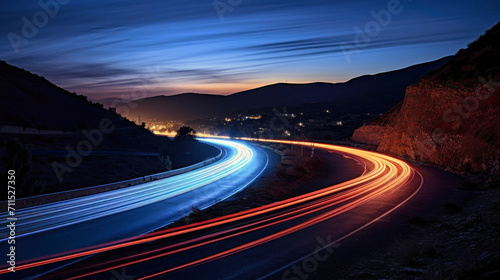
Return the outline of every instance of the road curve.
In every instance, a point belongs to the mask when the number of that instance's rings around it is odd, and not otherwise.
[[[138,185],[87,196],[21,209],[15,211],[17,252],[24,260],[45,255],[102,243],[121,238],[143,234],[186,216],[193,206],[203,209],[238,192],[258,176],[267,165],[266,155],[260,150],[240,142],[215,139],[205,139],[201,141],[217,145],[226,151],[221,160],[201,168],[171,177]],[[8,228],[4,225],[0,230],[1,248],[4,252],[7,247]],[[5,222],[8,215],[5,211],[0,217]],[[124,221],[138,221],[123,225]]]
[[[423,180],[414,169],[402,160],[378,153],[334,145],[295,141],[259,140],[260,141],[310,146],[338,153],[364,164],[365,172],[360,176],[351,180],[279,202],[198,223],[160,231],[138,237],[115,241],[100,245],[29,261],[18,266],[19,271],[105,252],[105,261],[90,263],[83,269],[76,268],[51,275],[46,279],[109,279],[109,271],[125,267],[140,279],[178,279],[187,277],[197,277],[201,279],[211,279],[202,271],[194,269],[231,256],[235,258],[251,249],[258,248],[273,247],[269,243],[285,240],[289,236],[303,233],[315,228],[327,220],[336,219],[357,211],[375,200],[382,198],[390,199],[386,206],[367,214],[364,223],[343,227],[347,229],[338,233],[333,241],[322,245],[326,247],[362,229],[401,206],[418,192]],[[213,277],[220,278],[251,279],[271,272],[292,261],[285,259],[274,259],[274,263],[258,267],[247,262],[237,267],[224,267],[224,270],[231,271],[229,275]],[[291,240],[293,245],[300,246],[300,242]],[[268,254],[275,254],[274,249],[268,250]]]

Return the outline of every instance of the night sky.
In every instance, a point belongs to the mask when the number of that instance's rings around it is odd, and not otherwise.
[[[425,0],[343,1],[224,0],[156,1],[122,0],[118,1],[60,0],[66,4],[50,5],[44,9],[36,0],[2,1],[0,5],[1,21],[0,59],[43,76],[60,86],[95,99],[115,96],[129,98],[188,92],[226,94],[267,84],[286,81],[296,83],[320,81],[331,82],[345,81],[356,76],[396,69],[454,54],[500,20],[500,1],[429,1]],[[41,3],[58,3],[53,0],[41,1]]]

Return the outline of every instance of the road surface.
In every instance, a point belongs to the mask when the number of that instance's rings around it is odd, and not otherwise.
[[[18,267],[21,271],[89,256],[84,262],[47,275],[41,279],[111,279],[115,273],[125,273],[139,279],[259,279],[283,273],[283,279],[296,279],[302,271],[286,270],[290,265],[303,259],[308,261],[307,269],[312,270],[316,265],[334,252],[334,248],[353,235],[400,208],[420,190],[423,184],[423,178],[413,167],[401,160],[377,153],[339,146],[315,143],[314,147],[342,155],[346,161],[355,162],[362,167],[360,176],[344,182],[322,188],[287,200],[198,223],[161,231],[130,239],[117,241],[68,253],[50,256],[43,259],[22,264]],[[311,146],[313,143],[285,141],[290,144]]]
[[[130,187],[78,198],[27,208],[20,209],[15,212],[16,221],[16,262],[20,263],[29,259],[94,245],[143,234],[168,224],[189,214],[193,206],[203,209],[236,193],[252,182],[267,167],[267,156],[261,149],[241,142],[216,139],[204,139],[204,141],[217,145],[225,150],[225,154],[221,160],[209,165],[183,174]],[[6,252],[8,246],[6,239],[9,233],[7,228],[4,224],[0,229],[1,239],[0,251]],[[7,213],[2,213],[1,218],[6,221]]]

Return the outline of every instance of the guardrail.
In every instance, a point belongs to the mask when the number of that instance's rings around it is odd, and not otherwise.
[[[136,178],[122,181],[84,188],[53,193],[34,196],[23,198],[18,198],[16,201],[16,209],[19,209],[59,201],[85,196],[109,191],[137,185],[142,183],[154,181],[174,176],[194,170],[208,165],[217,161],[225,155],[225,151],[218,146],[211,143],[203,143],[219,149],[220,153],[216,156],[205,160],[196,164],[177,169]],[[0,204],[1,209],[7,209],[7,201],[2,201]]]

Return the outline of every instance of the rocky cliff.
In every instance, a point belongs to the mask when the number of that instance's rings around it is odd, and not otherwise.
[[[408,158],[422,162],[434,164],[463,172],[480,172],[495,175],[499,175],[500,134],[500,22],[465,49],[461,50],[443,67],[426,75],[417,82],[407,88],[403,101],[386,113],[355,131],[352,138],[356,141],[376,145],[378,151]]]

